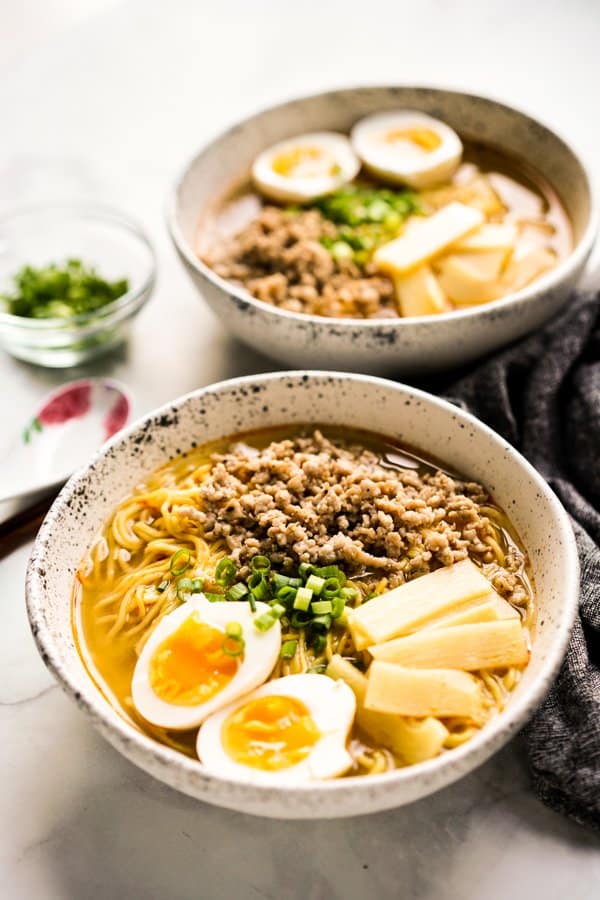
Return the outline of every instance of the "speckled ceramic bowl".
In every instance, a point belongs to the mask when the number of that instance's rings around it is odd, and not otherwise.
[[[407,87],[371,87],[335,91],[295,100],[250,117],[213,141],[188,163],[178,178],[167,207],[168,226],[178,252],[201,295],[232,335],[287,366],[320,367],[366,372],[425,373],[463,364],[526,334],[554,315],[566,301],[588,258],[597,231],[597,215],[588,173],[574,150],[554,132],[523,113],[495,101],[454,91]],[[257,154],[276,141],[307,131],[334,130],[347,132],[358,119],[370,113],[400,108],[418,109],[444,120],[464,137],[493,145],[534,165],[558,192],[573,223],[576,245],[571,255],[553,270],[523,290],[493,303],[440,315],[399,319],[337,319],[292,313],[254,299],[248,292],[223,280],[199,259],[196,251],[199,222],[222,196],[243,178]]]
[[[50,510],[36,541],[27,576],[27,604],[32,631],[45,663],[102,734],[131,761],[176,789],[210,803],[265,816],[289,818],[339,817],[367,813],[408,803],[451,782],[483,762],[513,736],[543,699],[563,657],[578,601],[578,562],[573,534],[565,511],[539,474],[501,438],[464,411],[415,389],[371,377],[318,372],[291,372],[236,379],[197,391],[147,416],[120,434],[69,481]],[[248,780],[234,781],[207,774],[200,763],[152,740],[126,721],[105,699],[87,673],[74,644],[71,621],[71,597],[74,572],[88,546],[115,505],[148,472],[189,446],[249,429],[316,420],[320,422],[374,430],[410,444],[484,484],[507,511],[527,547],[537,588],[538,618],[531,661],[505,711],[466,744],[431,761],[378,776],[337,780],[315,786],[265,787]]]

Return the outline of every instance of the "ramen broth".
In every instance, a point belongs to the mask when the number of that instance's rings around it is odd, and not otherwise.
[[[170,461],[148,476],[117,508],[84,558],[76,577],[73,602],[73,624],[76,641],[85,666],[101,692],[120,714],[154,739],[194,758],[196,730],[175,731],[153,726],[138,715],[131,698],[131,679],[141,648],[159,621],[179,605],[177,599],[156,591],[169,571],[169,562],[180,548],[189,547],[209,586],[217,563],[229,552],[223,541],[204,541],[198,529],[190,538],[189,526],[181,527],[168,517],[177,516],[176,492],[185,492],[185,508],[199,506],[198,486],[210,480],[214,454],[224,454],[240,444],[252,453],[301,434],[309,434],[315,426],[286,426],[236,435],[197,448]],[[534,596],[524,548],[505,513],[490,499],[480,508],[490,523],[496,561],[483,565],[485,576],[491,579],[501,570],[501,563],[508,554],[513,560],[512,570],[522,591],[517,608],[523,628],[529,635],[534,623]],[[424,478],[442,472],[453,478],[459,477],[393,440],[370,433],[342,428],[323,427],[324,437],[342,447],[359,446],[375,453],[379,464],[391,473],[413,472]],[[378,747],[354,724],[348,744],[355,763],[348,774],[361,775],[373,770],[373,758],[378,760],[376,772],[405,764],[384,747]],[[519,668],[505,671],[481,673],[483,687],[499,711],[521,675]],[[351,573],[351,584],[356,585],[362,603],[385,582],[385,573],[364,567]],[[460,743],[474,731],[469,723],[444,720],[451,736],[446,750]],[[357,661],[350,641],[342,627],[335,629],[326,653],[347,651]],[[271,677],[295,672],[294,663],[279,661]],[[307,647],[305,667],[319,661]],[[285,639],[297,636],[289,625],[283,628]]]

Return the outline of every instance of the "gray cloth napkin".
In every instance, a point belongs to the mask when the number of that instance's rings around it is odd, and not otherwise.
[[[429,382],[426,387],[460,402],[519,449],[545,477],[570,514],[577,541],[581,566],[581,590],[579,615],[562,669],[547,699],[524,732],[535,794],[547,805],[591,827],[600,829],[600,295],[574,294],[564,312],[542,330],[476,365],[456,380]]]

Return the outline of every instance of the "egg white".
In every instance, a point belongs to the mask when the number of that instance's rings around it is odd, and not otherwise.
[[[253,692],[221,709],[206,720],[199,730],[197,741],[197,755],[208,770],[221,776],[249,780],[259,783],[290,782],[305,782],[325,780],[342,775],[351,767],[353,760],[346,748],[347,738],[354,719],[356,704],[354,692],[342,681],[334,680],[325,675],[305,673],[287,676],[270,681]],[[233,712],[245,703],[268,695],[287,696],[301,701],[307,708],[321,735],[305,759],[290,767],[274,771],[268,771],[238,763],[229,756],[222,743],[222,731],[224,723]]]
[[[202,594],[191,595],[190,600],[163,618],[152,633],[145,645],[135,667],[131,687],[133,703],[142,717],[154,725],[176,730],[183,730],[195,727],[218,709],[254,689],[268,678],[278,658],[281,641],[281,630],[279,620],[266,632],[257,631],[253,623],[254,617],[269,609],[267,604],[257,602],[255,615],[246,601],[209,602]],[[186,619],[197,610],[203,622],[223,630],[229,622],[239,622],[245,642],[243,657],[238,670],[229,683],[216,694],[203,703],[193,706],[172,704],[159,697],[152,688],[150,681],[150,665],[153,654],[162,643],[181,626]]]
[[[281,203],[303,203],[324,195],[331,193],[353,179],[359,171],[360,163],[352,149],[350,142],[346,136],[333,132],[319,132],[300,135],[278,143],[263,151],[256,159],[252,167],[252,178],[259,192],[268,198]],[[303,147],[316,147],[323,150],[331,162],[335,163],[340,170],[335,174],[324,172],[307,176],[287,176],[277,172],[273,168],[274,161],[280,156]]]
[[[355,152],[369,171],[389,182],[407,185],[416,189],[425,189],[441,183],[449,179],[460,163],[463,149],[461,141],[456,132],[444,123],[425,114],[409,111],[398,111],[372,115],[359,121],[352,129],[351,140]],[[442,140],[438,147],[428,152],[422,152],[403,143],[386,143],[382,138],[389,130],[426,129],[435,133]]]

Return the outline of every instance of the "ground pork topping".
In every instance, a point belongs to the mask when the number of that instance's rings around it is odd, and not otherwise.
[[[202,526],[206,539],[224,539],[233,560],[244,568],[255,553],[266,554],[278,568],[293,569],[301,562],[325,565],[336,563],[343,565],[350,575],[374,574],[388,577],[391,586],[470,556],[495,573],[498,589],[507,596],[518,589],[519,580],[510,572],[495,566],[495,555],[488,541],[494,537],[494,529],[479,505],[491,502],[481,485],[458,480],[441,471],[419,472],[414,469],[388,468],[373,451],[357,446],[341,446],[316,430],[309,436],[277,441],[258,451],[243,444],[234,445],[228,453],[215,456],[211,476],[201,487]]]
[[[290,311],[326,316],[367,318],[397,316],[394,300],[394,288],[390,279],[377,273],[370,263],[361,268],[351,259],[335,259],[321,243],[322,239],[336,241],[338,228],[316,209],[295,213],[267,205],[245,228],[231,239],[220,242],[204,259],[221,277],[239,282],[256,298]]]

